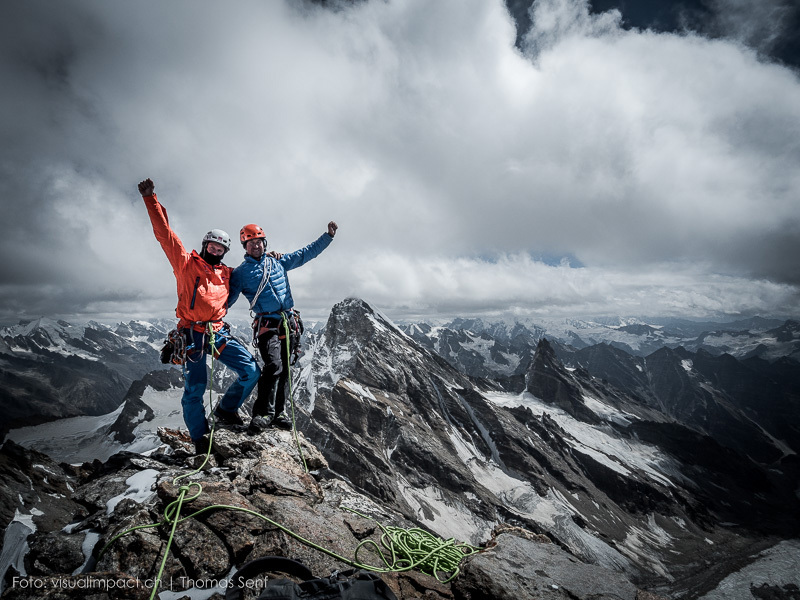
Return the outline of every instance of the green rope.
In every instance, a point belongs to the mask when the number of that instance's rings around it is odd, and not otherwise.
[[[419,528],[403,528],[384,525],[372,518],[352,509],[342,507],[342,509],[376,522],[383,532],[380,546],[373,540],[364,540],[356,548],[351,560],[308,539],[260,513],[240,506],[226,505],[211,505],[183,517],[179,517],[182,504],[194,500],[203,492],[201,486],[193,481],[200,489],[193,497],[183,498],[189,486],[182,487],[178,498],[165,508],[163,522],[135,527],[119,534],[108,543],[99,556],[117,539],[135,530],[172,523],[172,529],[156,583],[156,587],[163,573],[167,553],[177,525],[212,510],[232,510],[251,515],[268,523],[302,543],[352,567],[381,574],[418,570],[434,577],[441,583],[448,583],[460,574],[460,562],[466,557],[481,551],[480,548],[464,543],[456,543],[453,538],[445,540]],[[381,567],[361,562],[358,557],[359,551],[369,545],[385,565]],[[391,556],[391,561],[387,557],[387,553]]]
[[[415,569],[433,576],[441,583],[448,583],[460,573],[459,563],[462,559],[482,550],[466,543],[457,543],[452,539],[444,540],[419,528],[404,529],[397,527],[385,526],[375,521],[384,532],[381,538],[382,549],[372,540],[365,540],[355,549],[353,559],[349,559],[306,538],[264,515],[249,509],[232,505],[211,505],[183,517],[178,517],[181,503],[195,499],[201,492],[190,498],[183,499],[184,488],[181,488],[182,495],[166,507],[164,521],[148,526],[152,527],[166,523],[172,525],[171,541],[176,526],[191,518],[195,518],[208,511],[225,509],[245,513],[265,521],[300,542],[352,567],[378,573],[406,572]],[[383,563],[384,567],[375,566],[359,561],[358,551],[371,544]],[[343,509],[370,520],[375,520],[350,508],[342,507]],[[384,550],[391,554],[391,560],[387,559]],[[134,530],[132,529],[119,535],[115,539]],[[166,555],[161,570],[163,571]]]
[[[376,522],[383,532],[380,539],[384,550],[372,539],[363,540],[354,550],[354,559],[358,562],[358,552],[363,548],[372,547],[386,566],[386,570],[391,572],[415,569],[432,576],[442,583],[448,583],[460,573],[460,562],[465,557],[481,551],[480,548],[464,543],[457,543],[454,538],[444,540],[420,528],[403,528],[391,526],[385,526],[376,520],[353,509],[342,507],[343,509]],[[387,559],[385,551],[391,554],[391,561]],[[451,574],[445,578],[440,577],[440,573]]]
[[[169,550],[174,537],[175,531],[179,520],[174,520],[163,555],[159,570],[150,596],[150,600],[154,599],[157,593],[169,553]],[[180,493],[177,502],[176,514],[179,515],[188,487],[189,486],[181,486]]]
[[[198,486],[198,492],[187,500],[191,501],[198,497],[202,494],[202,485],[196,482],[190,482],[188,486],[180,486],[178,499],[170,504],[164,510],[164,522],[169,524],[172,520],[172,527],[170,532],[156,579],[149,600],[153,600],[158,590],[177,526],[181,522],[180,513],[186,494],[192,485]],[[179,480],[189,477],[201,471],[209,460],[213,441],[213,436],[216,424],[213,408],[213,383],[216,347],[216,341],[213,326],[209,321],[207,326],[209,334],[209,343],[211,362],[209,389],[209,406],[212,422],[209,434],[209,442],[205,458],[199,467],[192,471],[175,477],[172,482],[175,486]]]
[[[290,334],[286,314],[282,312],[282,323],[284,327],[286,346],[286,350],[289,392],[292,420],[292,429],[296,444],[306,473],[310,472],[309,471],[300,442],[297,432],[295,417],[295,410],[293,394],[292,374],[291,365],[291,355]]]
[[[179,487],[179,495],[177,499],[166,507],[164,513],[164,520],[156,525],[173,523],[163,554],[163,557],[157,574],[149,600],[153,600],[157,594],[176,529],[178,524],[184,520],[179,517],[184,501],[190,502],[202,494],[202,485],[196,482],[190,482],[189,485]],[[173,478],[172,484],[176,486],[178,481],[191,476],[201,471],[207,463],[210,457],[216,423],[213,410],[213,382],[216,347],[215,333],[210,322],[208,326],[209,336],[209,344],[211,359],[211,373],[209,387],[209,407],[212,418],[208,447],[204,460],[199,467],[191,471]],[[140,526],[122,533],[110,541],[100,553],[100,557],[108,546],[121,536],[134,530],[144,528]],[[194,496],[186,498],[187,493],[193,485],[199,489]]]

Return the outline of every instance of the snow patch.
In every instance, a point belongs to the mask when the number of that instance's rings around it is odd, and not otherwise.
[[[590,396],[584,394],[583,399],[584,405],[597,415],[607,421],[613,422],[627,427],[633,420],[638,420],[637,416],[619,410],[609,406]]]
[[[413,487],[402,476],[398,476],[398,481],[402,496],[415,512],[418,520],[426,525],[433,532],[445,539],[453,538],[457,541],[465,541],[473,544],[477,544],[487,539],[496,523],[483,520],[476,516],[459,502],[454,502],[443,495],[441,488],[430,486],[421,489]]]
[[[57,476],[58,475],[49,468],[41,464],[35,464],[34,463],[33,468],[40,469],[53,476]]]
[[[85,536],[82,545],[82,551],[85,559],[83,564],[74,571],[73,571],[72,575],[78,575],[85,569],[92,557],[92,552],[100,537],[99,533],[90,530],[85,532]]]
[[[159,471],[152,469],[145,469],[133,475],[126,480],[126,484],[129,486],[127,490],[121,494],[112,498],[107,501],[107,514],[111,514],[119,502],[126,498],[128,498],[138,503],[144,503],[153,497],[154,493],[151,489],[156,482]]]
[[[23,577],[27,576],[24,564],[24,558],[29,549],[27,538],[37,530],[33,517],[45,514],[34,508],[30,514],[23,514],[16,508],[14,517],[5,530],[0,558],[0,595],[5,589],[5,576],[10,567]]]
[[[647,528],[643,529],[635,526],[630,526],[625,539],[621,546],[621,551],[633,559],[638,559],[639,563],[648,564],[653,571],[670,581],[674,580],[661,560],[653,553],[652,548],[659,548],[665,549],[672,544],[673,537],[656,523],[655,517],[652,513],[648,515]]]
[[[377,400],[370,390],[358,383],[348,379],[347,378],[344,382],[345,385],[350,388],[353,392],[362,397],[364,397],[376,402]]]
[[[33,532],[35,532],[37,528],[33,521],[33,516],[40,516],[44,514],[33,507],[30,514],[23,514],[19,512],[19,509],[15,509],[15,515],[11,522],[17,522],[22,524]]]
[[[23,427],[9,431],[7,438],[26,448],[37,450],[60,461],[75,464],[97,459],[104,461],[117,452],[123,449],[122,445],[109,437],[106,433],[125,407],[123,403],[113,412],[99,416],[84,416],[68,418],[33,426]]]
[[[665,486],[673,486],[671,477],[682,478],[679,468],[672,460],[664,457],[657,447],[630,440],[620,439],[606,432],[600,427],[576,420],[564,411],[543,402],[528,392],[518,394],[499,392],[483,393],[487,399],[500,406],[508,407],[527,406],[537,417],[546,414],[570,435],[564,439],[575,448],[587,453],[598,459],[597,453],[604,456],[602,463],[619,472],[624,469],[643,473],[651,479]]]

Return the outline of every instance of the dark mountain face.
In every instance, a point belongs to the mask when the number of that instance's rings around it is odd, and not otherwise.
[[[101,414],[109,412],[119,405],[120,399],[131,382],[100,363],[76,357],[48,356],[44,355],[40,361],[10,356],[0,357],[0,408],[5,416],[1,430],[3,434],[10,428],[63,417],[84,414]]]
[[[301,419],[302,430],[319,444],[332,469],[374,497],[443,534],[457,532],[461,538],[480,539],[498,521],[546,534],[583,560],[626,571],[637,581],[659,581],[666,589],[678,579],[697,582],[704,579],[695,557],[709,552],[709,539],[718,542],[711,552],[719,562],[735,556],[736,550],[771,535],[792,535],[797,529],[796,471],[775,442],[741,414],[726,393],[710,386],[687,351],[663,349],[642,360],[610,347],[574,351],[574,360],[602,366],[602,374],[593,374],[588,367],[565,369],[551,344],[541,340],[525,377],[527,394],[501,394],[477,383],[388,322],[363,302],[351,299],[337,305],[299,378],[297,402],[311,413]],[[713,361],[714,357],[703,355],[698,362]]]
[[[119,325],[115,330],[93,322],[85,327],[75,327],[64,321],[40,320],[0,331],[0,408],[5,416],[0,427],[0,434],[4,435],[11,428],[72,416],[106,414],[118,407],[132,382],[152,370],[160,367],[158,349],[165,338],[167,329],[165,325],[134,322]]]
[[[556,356],[555,352],[547,340],[542,340],[539,344],[526,378],[526,390],[535,396],[544,400],[563,410],[579,420],[597,424],[600,420],[596,414],[586,406],[583,400],[583,392],[575,376],[564,369]]]
[[[702,350],[692,353],[680,348],[673,350],[666,347],[640,360],[603,345],[576,351],[566,357],[567,363],[585,368],[591,375],[632,394],[645,404],[657,409],[677,421],[712,437],[721,444],[749,456],[759,463],[770,464],[781,459],[787,452],[796,453],[800,442],[800,391],[797,375],[799,369],[792,359],[771,363],[758,359],[738,360],[729,355],[714,356]]]

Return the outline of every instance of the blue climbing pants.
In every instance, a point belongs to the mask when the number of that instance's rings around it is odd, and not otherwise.
[[[187,352],[184,368],[184,391],[182,399],[183,416],[191,438],[196,441],[209,431],[204,404],[204,395],[207,385],[207,375],[206,356],[211,353],[209,333],[185,329]],[[215,359],[235,372],[239,377],[227,390],[218,405],[226,411],[235,412],[247,399],[258,382],[260,371],[255,359],[241,343],[230,334],[229,326],[225,325],[222,329],[214,334]]]

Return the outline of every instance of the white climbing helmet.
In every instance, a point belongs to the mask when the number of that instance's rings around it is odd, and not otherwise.
[[[229,235],[224,231],[220,229],[214,229],[205,234],[202,242],[204,247],[209,242],[215,242],[225,246],[226,252],[230,250],[231,244],[231,240]]]

